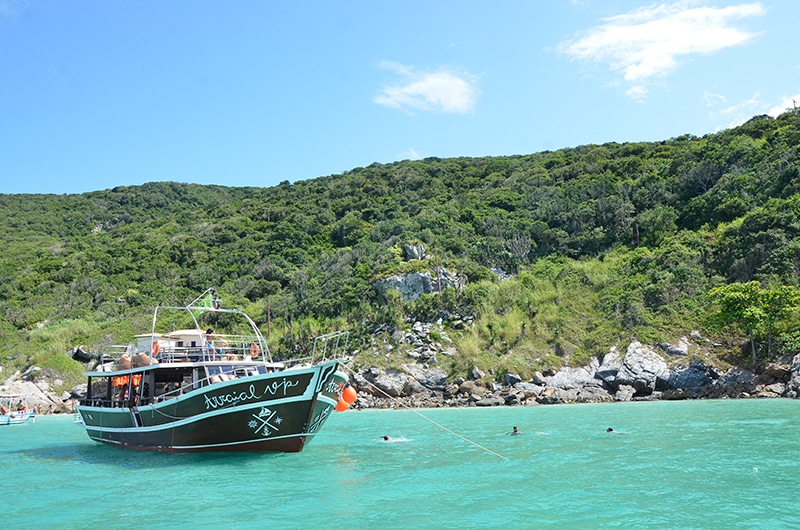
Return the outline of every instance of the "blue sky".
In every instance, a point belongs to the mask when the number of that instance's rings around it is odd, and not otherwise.
[[[800,100],[800,58],[797,33],[798,4],[791,0],[736,1],[713,0],[654,3],[620,0],[486,0],[213,1],[0,0],[0,193],[78,193],[157,181],[263,187],[339,173],[371,164],[418,158],[524,154],[594,143],[662,140],[685,134],[703,135],[731,127],[759,114],[776,115]]]

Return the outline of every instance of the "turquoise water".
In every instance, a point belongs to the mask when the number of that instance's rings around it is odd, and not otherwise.
[[[3,528],[377,528],[765,528],[800,528],[800,400],[720,400],[583,405],[419,410],[421,414],[506,459],[468,443],[409,410],[351,411],[334,414],[314,441],[300,454],[236,454],[174,455],[121,450],[92,443],[70,417],[39,417],[34,424],[0,427],[0,496],[4,501]],[[408,439],[402,443],[383,443],[381,435]],[[516,424],[523,435],[505,435]],[[609,425],[619,433],[605,433]]]

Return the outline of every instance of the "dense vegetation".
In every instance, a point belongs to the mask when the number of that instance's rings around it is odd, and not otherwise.
[[[226,305],[245,308],[268,331],[275,351],[304,344],[310,336],[336,328],[349,328],[364,364],[384,359],[369,346],[369,330],[401,328],[416,319],[433,321],[444,315],[443,330],[453,338],[460,352],[444,361],[453,373],[473,366],[522,372],[583,362],[633,338],[652,343],[670,340],[695,328],[728,346],[728,362],[761,361],[800,352],[798,287],[800,283],[800,115],[787,113],[777,118],[759,115],[740,127],[701,137],[687,135],[659,142],[591,145],[521,156],[419,160],[359,168],[337,175],[267,188],[236,188],[159,182],[76,195],[0,195],[0,335],[6,350],[5,365],[16,368],[32,363],[70,374],[80,369],[63,353],[72,346],[123,342],[149,325],[150,309],[157,303],[184,304],[211,285],[216,287]],[[467,288],[407,301],[377,293],[372,283],[395,273],[435,270],[436,265],[468,276]],[[401,245],[420,242],[429,250],[427,260],[404,261]],[[473,315],[475,324],[462,331],[448,330],[448,314]],[[497,269],[514,275],[500,282]]]

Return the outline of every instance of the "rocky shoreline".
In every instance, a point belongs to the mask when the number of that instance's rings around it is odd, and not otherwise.
[[[696,358],[687,362],[690,346],[705,342],[696,332],[681,338],[676,345],[664,344],[653,346],[632,342],[623,353],[613,346],[600,363],[595,357],[588,366],[575,368],[567,367],[552,373],[536,373],[527,381],[516,374],[507,372],[500,383],[476,367],[462,377],[451,378],[438,364],[437,355],[453,355],[452,349],[432,340],[433,335],[446,344],[449,340],[443,332],[430,333],[433,325],[416,322],[409,331],[391,333],[391,340],[376,341],[376,350],[406,357],[401,369],[387,369],[374,366],[364,369],[347,368],[350,372],[350,381],[358,391],[358,397],[352,407],[356,409],[410,407],[415,408],[509,406],[661,400],[740,398],[797,398],[800,394],[800,354],[788,362],[767,364],[759,373],[736,367],[723,371]],[[76,402],[86,393],[86,384],[77,385],[70,390],[54,391],[65,386],[55,373],[32,366],[22,373],[17,372],[0,384],[0,394],[26,394],[30,405],[42,413],[74,413]],[[67,354],[73,356],[82,352],[77,348]],[[87,361],[87,369],[91,369],[95,361]],[[408,347],[400,351],[402,344]]]
[[[416,362],[404,364],[402,370],[371,368],[351,373],[351,383],[359,390],[355,408],[501,406],[695,399],[756,398],[797,398],[800,393],[800,354],[787,364],[770,363],[759,373],[736,367],[723,372],[696,359],[683,366],[679,364],[670,368],[662,355],[653,347],[633,341],[624,354],[613,348],[600,363],[594,358],[588,367],[566,368],[551,374],[535,373],[532,379],[524,382],[517,374],[507,373],[503,383],[485,383],[484,374],[475,368],[468,377],[447,382],[447,373],[435,366]]]

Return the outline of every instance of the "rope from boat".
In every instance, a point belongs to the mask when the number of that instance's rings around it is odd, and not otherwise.
[[[181,420],[186,418],[184,417],[178,417],[163,413],[158,409],[154,407],[153,406],[153,411],[159,414],[164,417],[168,418],[172,420]]]
[[[472,445],[484,451],[500,458],[508,461],[508,458],[473,441],[460,434],[455,432],[420,413],[419,411],[405,404],[401,401],[391,396],[373,383],[365,380],[370,386],[391,400],[419,416],[430,423]],[[344,368],[353,375],[357,375],[350,367],[343,364],[339,365]]]

